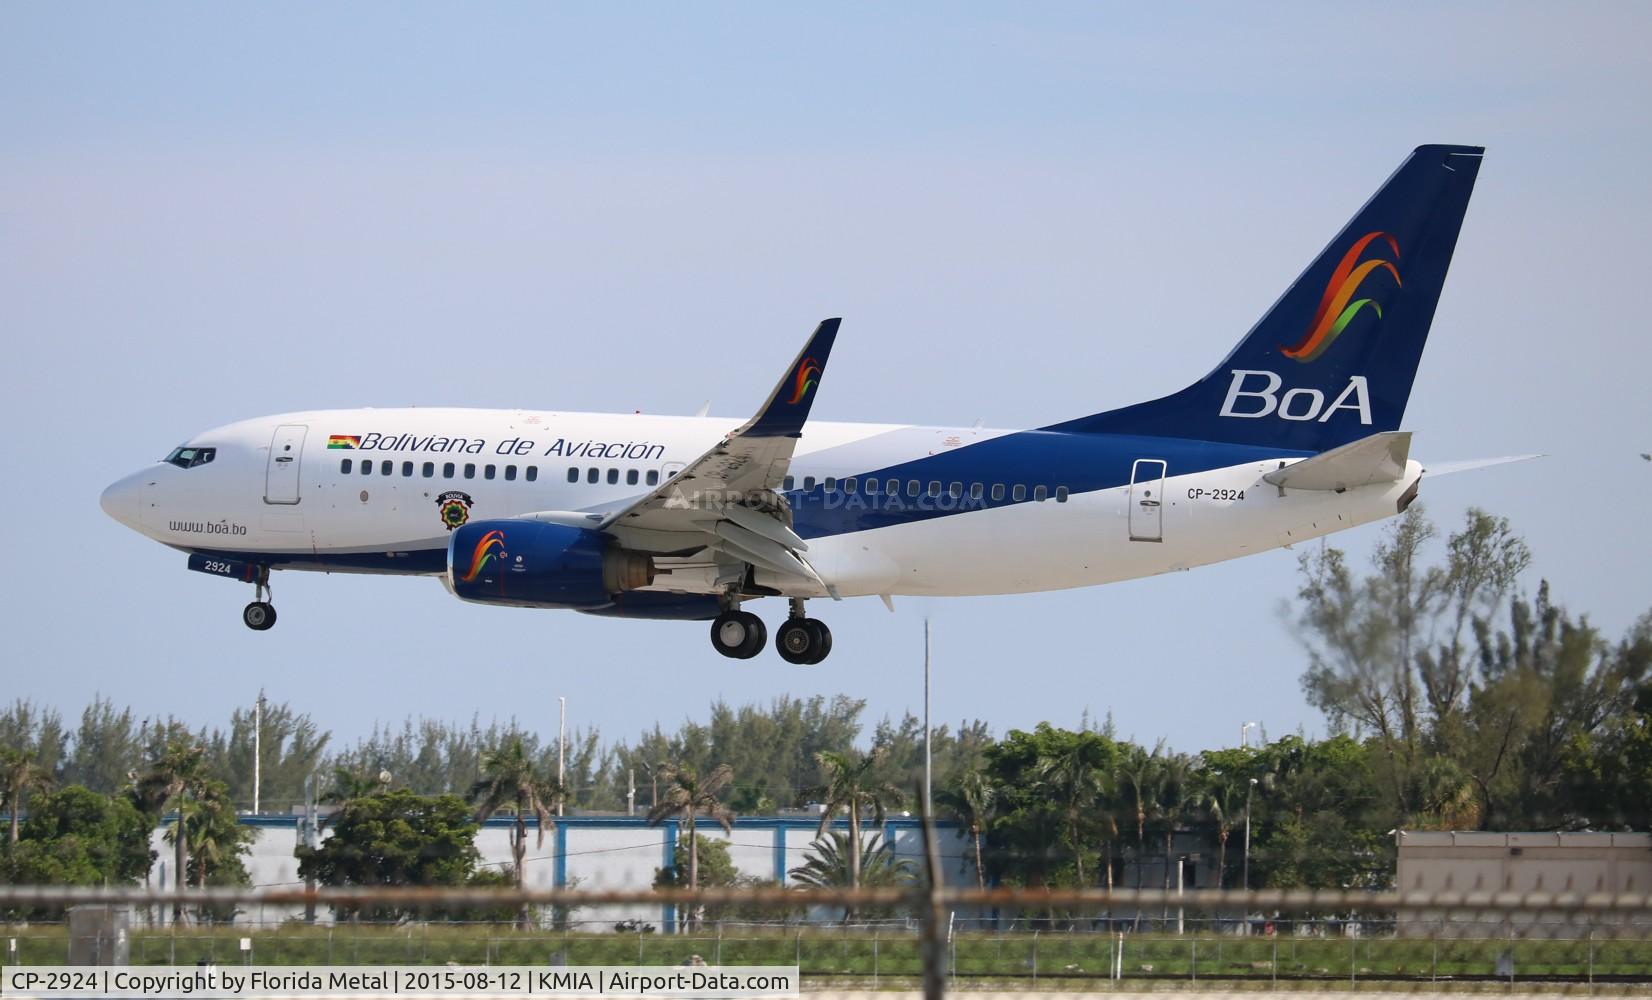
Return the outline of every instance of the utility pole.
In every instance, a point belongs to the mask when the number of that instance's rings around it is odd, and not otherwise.
[[[252,810],[254,815],[260,814],[261,798],[261,746],[262,712],[265,699],[265,693],[261,688],[255,705],[254,748],[253,801]]]
[[[627,816],[635,816],[635,799],[636,795],[635,768],[628,768]]]
[[[1244,890],[1248,892],[1250,888],[1248,873],[1250,845],[1251,819],[1251,797],[1255,787],[1258,783],[1257,778],[1250,778],[1247,788],[1245,811],[1244,845],[1243,856],[1243,873],[1242,877]]]
[[[560,717],[559,726],[558,755],[558,785],[563,791],[558,797],[557,814],[560,818],[564,813],[564,805],[563,801],[566,797],[565,770],[566,714],[566,696],[559,696],[559,713]]]
[[[1241,748],[1248,748],[1248,732],[1250,728],[1258,727],[1260,724],[1256,722],[1243,722],[1241,729]]]
[[[924,813],[926,819],[933,816],[932,787],[931,723],[930,719],[931,697],[931,629],[929,620],[926,616],[924,623],[924,777],[923,785]]]

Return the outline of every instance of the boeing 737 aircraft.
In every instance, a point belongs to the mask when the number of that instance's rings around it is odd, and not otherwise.
[[[768,641],[764,622],[744,606],[766,596],[790,602],[774,645],[789,663],[817,664],[831,651],[831,631],[805,611],[808,599],[998,594],[1082,587],[1177,570],[1273,549],[1397,514],[1417,497],[1424,467],[1409,456],[1410,434],[1399,427],[1484,151],[1480,147],[1429,145],[1418,148],[1218,366],[1186,389],[1161,398],[1025,431],[808,421],[840,323],[822,321],[753,418],[739,426],[718,418],[478,409],[358,409],[299,412],[249,420],[203,432],[102,493],[102,509],[129,527],[188,555],[188,568],[254,585],[243,621],[257,631],[274,625],[269,576],[277,569],[437,576],[462,601],[630,618],[711,620],[711,643],[725,657],[752,658]]]

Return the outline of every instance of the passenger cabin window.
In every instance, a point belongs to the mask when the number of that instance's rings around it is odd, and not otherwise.
[[[619,481],[619,470],[616,468],[611,468],[607,470],[606,480],[608,484],[617,484]]]
[[[492,464],[487,464],[484,469],[484,478],[487,480],[494,480],[496,473],[496,466]]]
[[[389,460],[383,460],[380,465],[380,474],[384,476],[389,476],[393,474],[393,462]]]
[[[351,459],[347,458],[341,460],[340,467],[341,474],[348,474],[352,472],[353,463]]]
[[[889,479],[886,483],[885,493],[890,496],[898,497],[901,492],[899,479]]]
[[[803,487],[804,491],[811,491],[814,489],[816,482],[815,478],[811,476],[806,476],[804,479],[804,483]]]
[[[525,470],[525,479],[529,482],[533,482],[537,480],[538,471],[536,466],[528,466]]]
[[[1012,495],[1012,499],[1019,502],[1025,500],[1026,496],[1026,486],[1021,484],[1017,484],[1013,486]]]
[[[866,493],[869,495],[878,495],[880,491],[880,482],[874,478],[869,478],[866,482]]]
[[[205,448],[177,447],[163,460],[178,467],[186,469],[210,463],[214,460],[217,448]]]
[[[360,467],[362,476],[372,475],[373,469],[373,462],[370,460],[363,460]]]
[[[600,470],[594,467],[590,467],[587,471],[586,481],[590,484],[594,484],[599,482]]]
[[[450,462],[443,464],[442,475],[443,477],[449,479],[453,478],[455,474],[455,464]]]
[[[402,465],[402,477],[410,477],[413,475],[414,467],[414,463],[410,461],[404,461]]]
[[[646,480],[646,484],[650,486],[658,485],[659,479],[659,471],[650,469],[647,473]]]
[[[955,499],[963,497],[963,485],[958,482],[954,482],[949,485],[948,491],[951,497]]]
[[[795,477],[788,475],[783,479],[783,491],[789,492],[795,489]]]
[[[1069,494],[1068,487],[1061,486],[1056,488],[1055,497],[1057,502],[1062,503],[1067,502]]]
[[[847,494],[855,494],[857,491],[858,483],[856,478],[852,477],[843,481],[843,491]]]
[[[928,485],[927,494],[930,497],[937,497],[941,495],[941,484],[937,481],[931,481]]]
[[[1002,484],[993,484],[991,492],[991,499],[994,501],[1002,501],[1005,496],[1005,486]]]
[[[570,483],[577,483],[579,479],[579,470],[573,466],[568,469],[566,480]]]
[[[838,485],[837,480],[833,477],[826,477],[824,480],[822,485],[825,492],[832,492],[836,490]]]
[[[435,473],[435,464],[432,462],[425,462],[422,466],[422,478],[433,478]]]
[[[626,473],[626,481],[627,485],[636,485],[639,483],[640,475],[638,470],[634,469],[629,469]]]
[[[514,481],[517,476],[517,467],[514,465],[507,465],[504,469],[504,477],[506,481]]]
[[[476,465],[473,463],[466,463],[464,466],[463,475],[465,479],[474,479],[476,472]]]
[[[1034,500],[1040,502],[1045,501],[1048,497],[1048,489],[1045,485],[1040,485],[1035,488],[1033,496]]]
[[[970,489],[970,497],[974,500],[979,500],[983,499],[983,484],[979,483],[973,483]]]
[[[910,497],[917,497],[921,491],[921,483],[914,479],[907,482],[906,494]]]

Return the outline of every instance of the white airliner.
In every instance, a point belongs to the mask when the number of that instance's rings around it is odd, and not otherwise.
[[[823,321],[754,417],[737,428],[719,418],[462,409],[351,409],[291,413],[239,422],[203,433],[103,492],[103,510],[129,527],[189,555],[188,568],[254,584],[243,621],[259,631],[274,624],[268,584],[272,568],[431,575],[464,601],[637,618],[711,620],[712,645],[726,657],[751,658],[766,644],[767,628],[744,604],[761,596],[789,599],[789,615],[776,630],[776,651],[792,664],[819,663],[831,650],[831,632],[804,611],[808,599],[996,594],[1082,587],[1176,570],[1272,549],[1394,515],[1416,498],[1423,471],[1399,425],[1484,150],[1478,147],[1426,146],[1417,149],[1225,359],[1207,377],[1168,397],[1030,430],[807,422],[840,322]]]

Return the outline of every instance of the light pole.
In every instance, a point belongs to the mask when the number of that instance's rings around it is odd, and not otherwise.
[[[1250,844],[1251,818],[1251,795],[1259,780],[1253,777],[1249,779],[1246,798],[1245,814],[1244,844],[1242,874],[1244,890],[1248,892],[1250,888],[1248,873]]]
[[[558,781],[559,791],[557,801],[557,814],[560,818],[564,813],[563,801],[566,797],[565,772],[566,709],[566,697],[559,695],[559,730],[558,753]]]
[[[923,785],[924,809],[923,817],[926,823],[933,822],[932,783],[931,727],[930,721],[931,633],[929,620],[926,616],[924,623],[924,777]]]
[[[254,737],[253,741],[254,745],[253,803],[252,810],[254,815],[259,814],[261,802],[261,743],[262,715],[265,698],[264,692],[261,688],[255,704]]]
[[[1248,748],[1248,731],[1252,728],[1258,727],[1260,723],[1254,722],[1243,722],[1241,729],[1241,748]]]

